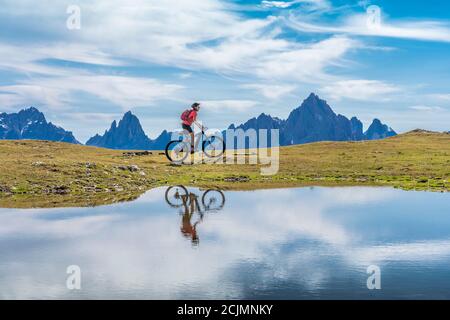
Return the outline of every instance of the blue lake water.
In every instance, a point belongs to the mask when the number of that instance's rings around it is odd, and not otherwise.
[[[93,208],[36,209],[26,210],[0,209],[0,299],[7,299],[205,299],[450,299],[450,194],[402,191],[388,188],[347,187],[343,188],[303,188],[236,192],[222,192],[176,187],[169,190],[162,188],[151,190],[136,201]],[[68,290],[66,268],[75,264],[81,269],[81,290]],[[367,268],[372,265],[380,267],[381,290],[367,289]]]

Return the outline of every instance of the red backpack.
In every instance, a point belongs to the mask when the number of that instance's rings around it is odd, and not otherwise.
[[[181,117],[180,117],[182,121],[189,121],[189,117],[191,113],[194,110],[190,109],[185,110],[182,114]]]

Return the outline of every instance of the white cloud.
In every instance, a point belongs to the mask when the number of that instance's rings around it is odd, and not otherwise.
[[[201,105],[205,110],[215,112],[225,112],[229,111],[238,112],[242,112],[247,111],[255,106],[259,103],[257,101],[247,100],[209,100],[207,101],[201,101]]]
[[[122,64],[120,61],[90,45],[63,43],[58,43],[48,44],[44,46],[39,44],[21,45],[15,45],[4,43],[0,43],[0,53],[2,57],[0,60],[0,69],[22,73],[31,76],[37,74],[51,76],[71,75],[74,70],[44,64],[39,62],[46,59],[57,59],[82,63],[94,64],[108,66],[117,66]],[[33,50],[27,49],[31,45],[33,46]]]
[[[117,76],[110,76],[94,75],[88,76],[84,75],[82,76],[74,76],[66,79],[61,85],[57,79],[47,81],[46,86],[54,87],[72,91],[78,90],[94,94],[99,97],[117,104],[125,109],[133,107],[149,105],[156,101],[164,98],[169,99],[174,96],[175,92],[183,87],[172,84],[166,84],[158,80],[153,79],[129,77]]]
[[[111,76],[91,74],[75,74],[69,76],[47,77],[37,77],[27,80],[26,83],[9,86],[0,86],[0,101],[5,107],[21,106],[29,104],[45,105],[50,108],[57,109],[68,107],[72,101],[73,97],[80,92],[88,93],[128,110],[134,107],[145,106],[151,105],[156,101],[163,99],[174,99],[176,92],[182,88],[181,86],[172,84],[167,84],[154,79],[117,76]]]
[[[64,118],[72,120],[79,123],[91,123],[97,125],[100,123],[105,124],[110,124],[115,120],[119,119],[124,115],[121,113],[112,113],[90,112],[71,112],[69,113],[64,113],[63,116]]]
[[[251,83],[264,83],[251,88],[269,99],[279,99],[293,91],[301,83],[315,84],[335,79],[326,71],[329,66],[343,66],[345,55],[360,44],[345,37],[337,37],[306,43],[285,39],[279,36],[283,26],[281,20],[274,16],[250,19],[241,15],[227,2],[215,0],[155,1],[133,0],[127,3],[117,0],[80,1],[82,19],[81,30],[71,31],[65,29],[65,23],[58,27],[58,23],[65,12],[64,6],[56,6],[46,0],[18,7],[17,2],[6,0],[0,12],[0,16],[10,11],[23,29],[42,34],[42,38],[16,43],[5,41],[0,44],[0,69],[21,75],[20,80],[0,87],[0,102],[3,108],[11,110],[28,105],[34,105],[43,109],[63,109],[67,111],[80,112],[76,108],[84,96],[93,96],[126,110],[142,106],[150,106],[163,100],[183,100],[180,92],[183,87],[177,84],[200,72],[214,73],[220,76],[240,79],[244,78]],[[179,69],[173,76],[173,80],[158,80],[156,75],[149,78],[136,77],[111,71],[110,66],[135,66],[135,64],[165,66]],[[250,111],[258,102],[242,99],[243,86],[234,87],[235,96],[218,101],[208,101],[212,112],[229,113]],[[85,65],[72,66],[44,63],[48,58],[97,65],[95,70]],[[303,1],[304,5],[320,7],[327,1]],[[91,111],[98,113],[104,105]],[[196,88],[194,82],[188,87]]]
[[[429,95],[430,98],[446,102],[450,102],[450,94],[433,94]]]
[[[264,7],[269,8],[273,7],[280,8],[288,8],[294,4],[299,2],[297,1],[291,1],[287,2],[283,1],[262,1],[261,4]]]
[[[185,80],[183,79],[188,79],[192,77],[192,73],[190,72],[184,72],[186,73],[181,73],[179,74],[179,78]]]
[[[292,7],[293,5],[300,4],[304,4],[308,5],[308,8],[312,10],[317,9],[321,9],[330,8],[331,6],[328,0],[304,0],[282,1],[269,1],[265,0],[261,2],[261,6],[265,8],[277,8],[284,9]]]
[[[296,81],[306,83],[317,83],[330,80],[334,78],[329,74],[325,72],[326,68],[332,66],[340,66],[344,65],[343,56],[350,51],[359,46],[359,42],[345,37],[336,36],[313,44],[298,46],[297,48],[293,47],[289,50],[268,55],[263,57],[252,66],[258,76],[265,79],[277,80]]]
[[[301,32],[344,34],[367,36],[387,37],[442,42],[450,42],[450,24],[438,21],[394,21],[382,20],[380,24],[375,26],[368,23],[368,16],[365,14],[355,14],[348,17],[339,24],[323,24],[308,20],[308,17],[302,15],[296,16],[291,14],[287,21],[289,26]]]
[[[366,101],[389,101],[391,94],[399,92],[400,88],[394,85],[375,80],[344,80],[340,81],[337,81],[324,86],[319,90],[332,99],[336,100],[347,99]]]
[[[68,68],[40,63],[40,61],[48,58],[103,65],[116,66],[122,64],[117,60],[89,46],[75,45],[62,46],[62,45],[37,46],[32,50],[27,50],[23,47],[4,44],[0,44],[0,51],[3,57],[0,61],[0,69],[19,72],[28,76],[24,79],[18,80],[15,84],[0,86],[0,104],[5,108],[21,107],[27,105],[45,106],[54,109],[67,108],[73,100],[76,94],[81,92],[93,95],[126,109],[138,106],[149,105],[158,100],[168,98],[174,98],[174,94],[183,86],[163,82],[155,79],[114,75],[102,75],[78,68]]]
[[[411,106],[408,108],[414,110],[419,111],[441,111],[445,110],[441,107],[437,106],[419,105],[415,105],[417,106]]]
[[[49,0],[39,2],[4,0],[0,9],[0,16],[14,17],[22,33],[42,36],[2,41],[0,45],[0,69],[19,74],[18,80],[0,88],[0,101],[2,107],[34,104],[56,108],[67,107],[75,101],[78,93],[86,93],[120,106],[124,109],[151,104],[164,99],[178,99],[182,88],[177,83],[187,83],[198,97],[199,88],[194,81],[182,81],[192,76],[214,73],[242,81],[233,87],[234,93],[226,98],[227,103],[215,103],[211,110],[229,112],[251,110],[257,103],[244,100],[249,98],[239,90],[253,89],[267,99],[281,99],[305,83],[310,87],[322,87],[322,92],[334,99],[348,98],[361,101],[389,99],[400,88],[382,81],[360,80],[346,80],[332,74],[336,67],[347,67],[350,63],[345,58],[355,50],[369,49],[362,41],[352,39],[352,35],[369,35],[443,41],[448,41],[448,24],[434,21],[384,21],[378,30],[368,30],[365,14],[349,16],[339,24],[328,25],[321,22],[322,12],[283,19],[284,10],[273,10],[281,15],[261,18],[249,18],[238,11],[246,7],[219,0],[165,0],[132,0],[125,3],[119,0],[78,1],[82,11],[82,29],[75,32],[65,29],[65,6]],[[170,72],[174,82],[158,80],[158,73],[148,79],[113,73],[107,66],[137,66],[167,66],[176,70]],[[330,6],[330,1],[314,0],[298,1],[264,1],[261,5],[283,8],[302,6],[301,12],[311,13],[305,9]],[[331,34],[331,37],[316,37],[307,41],[284,37],[286,24],[301,31]],[[70,68],[55,64],[42,64],[44,59],[58,59],[99,65],[106,68]],[[209,92],[208,99],[215,100],[214,92]],[[429,103],[436,106],[442,104],[434,101]],[[408,106],[422,102],[409,102]]]
[[[436,240],[434,241],[428,241],[424,242],[422,241],[407,243],[392,244],[369,247],[363,248],[359,248],[351,252],[348,259],[354,259],[361,263],[373,263],[389,261],[391,262],[396,261],[408,261],[413,262],[437,259],[441,257],[446,257],[450,255],[450,242],[445,240]]]
[[[62,92],[53,88],[30,84],[17,84],[19,85],[0,86],[0,104],[3,108],[13,111],[15,107],[19,106],[19,107],[43,104],[49,106],[60,106],[65,105],[65,97]]]
[[[64,282],[56,274],[67,267],[66,261],[76,261],[84,272],[82,298],[175,298],[193,295],[197,298],[245,298],[245,287],[252,278],[243,278],[236,273],[236,265],[244,268],[249,264],[255,273],[255,288],[262,290],[281,280],[293,286],[307,286],[309,294],[318,294],[337,281],[348,281],[351,274],[359,278],[368,265],[401,262],[406,265],[424,269],[434,263],[444,264],[450,255],[450,241],[441,238],[425,239],[411,238],[405,226],[397,223],[403,217],[402,210],[393,211],[383,230],[363,228],[369,214],[363,210],[375,204],[384,206],[395,203],[408,203],[400,192],[378,188],[321,188],[312,192],[305,190],[268,190],[246,193],[227,193],[227,206],[220,213],[207,215],[197,229],[200,239],[200,247],[196,250],[191,247],[190,242],[180,234],[181,217],[163,205],[165,187],[149,191],[135,202],[112,206],[83,209],[19,210],[0,209],[0,237],[5,244],[0,269],[2,276],[1,299],[48,298],[55,299],[74,298],[75,292],[68,292]],[[411,220],[410,226],[421,230],[420,221]],[[23,250],[18,251],[14,245],[19,235]],[[402,241],[401,235],[407,235],[407,241]],[[330,267],[330,258],[337,262]],[[423,232],[432,230],[429,225]],[[438,218],[436,224],[446,219]],[[198,189],[189,190],[199,194]]]
[[[292,85],[282,84],[276,85],[278,84],[246,84],[241,87],[256,90],[266,98],[271,99],[278,99],[290,93],[296,89],[296,86]]]
[[[131,5],[124,6],[122,1],[97,1],[93,3],[86,4],[83,10],[88,16],[95,11],[95,24],[96,28],[82,33],[81,37],[84,42],[93,43],[109,52],[122,56],[165,65],[196,69],[231,70],[244,58],[249,55],[255,55],[256,51],[271,50],[265,46],[265,41],[260,42],[261,32],[267,27],[274,22],[274,18],[260,19],[246,19],[232,12],[226,2],[213,0],[193,1],[177,1],[173,0],[159,1],[142,1],[134,0]],[[279,44],[273,44],[279,49]],[[251,48],[252,43],[255,47]]]
[[[6,60],[0,67],[12,69],[25,73],[50,73],[55,71],[35,62],[46,57],[88,63],[112,65],[122,65],[136,60],[159,65],[182,68],[188,73],[195,70],[211,71],[226,75],[258,77],[264,79],[294,79],[309,83],[328,76],[325,71],[327,67],[340,64],[343,56],[358,43],[343,37],[336,37],[306,44],[277,37],[282,27],[281,19],[273,16],[250,19],[237,14],[227,2],[215,0],[206,0],[200,1],[188,0],[180,2],[175,0],[155,1],[134,0],[125,6],[122,1],[114,0],[110,1],[100,0],[93,2],[82,1],[80,5],[82,12],[82,28],[75,33],[58,31],[54,36],[56,40],[46,39],[49,43],[38,50],[25,50],[30,45],[14,47],[11,52],[27,52],[11,60],[10,54],[5,54]],[[25,19],[38,11],[42,13],[41,19],[54,22],[60,20],[60,13],[47,9],[48,0],[31,4],[29,10],[21,6],[18,19]],[[35,23],[30,19],[23,27],[51,34],[52,30],[45,29],[47,24]],[[7,1],[4,7],[13,12],[17,10],[15,2]],[[301,2],[319,5],[327,2],[318,0]]]

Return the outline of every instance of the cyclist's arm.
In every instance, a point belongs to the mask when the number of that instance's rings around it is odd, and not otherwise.
[[[203,130],[203,126],[200,124],[198,124],[200,123],[196,120],[195,119],[193,123],[197,125],[199,129]]]

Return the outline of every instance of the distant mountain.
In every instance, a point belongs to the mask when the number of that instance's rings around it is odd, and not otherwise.
[[[365,135],[366,139],[371,140],[376,140],[383,139],[389,137],[396,136],[397,134],[393,129],[384,124],[378,119],[374,119],[368,130],[365,133]]]
[[[164,150],[166,147],[171,138],[171,133],[165,130],[154,140],[152,140],[151,147],[152,150]]]
[[[280,129],[280,145],[284,146],[288,145],[301,144],[320,141],[354,141],[382,139],[396,135],[395,131],[376,118],[364,134],[362,121],[355,117],[349,119],[342,115],[335,113],[327,103],[313,93],[299,106],[291,112],[286,121],[263,113],[239,125],[232,124],[228,128],[247,130],[251,128],[256,130],[263,129]],[[0,113],[0,139],[34,139],[65,142],[79,144],[71,132],[46,121],[44,114],[34,107],[30,107],[17,113]],[[134,150],[163,150],[171,138],[171,133],[165,130],[153,141],[145,133],[137,117],[128,111],[119,122],[113,121],[110,128],[101,135],[97,134],[87,141],[86,145],[113,149]]]
[[[357,118],[356,117],[352,117],[350,121],[351,123],[351,134],[352,140],[357,141],[364,140],[365,138],[365,136],[363,132],[363,125],[361,121]]]
[[[359,125],[359,120],[355,118],[353,123],[342,115],[336,115],[326,101],[322,100],[316,95],[312,93],[297,109],[293,110],[286,121],[286,125],[283,129],[281,134],[283,138],[282,143],[284,145],[301,144],[319,141],[343,141],[356,140],[357,137],[352,134],[355,131],[360,131],[356,128],[351,127],[355,124]]]
[[[79,144],[71,132],[46,121],[44,114],[34,107],[30,107],[30,108],[22,110],[17,113],[0,113],[0,139],[20,139],[45,140],[72,143],[75,144]]]
[[[363,133],[363,124],[358,118],[354,117],[349,119],[342,115],[334,113],[334,112],[325,100],[321,100],[318,96],[312,93],[300,106],[291,112],[287,120],[282,120],[262,114],[257,118],[254,118],[241,125],[237,126],[233,125],[229,128],[241,128],[245,130],[251,128],[256,129],[280,129],[280,145],[284,146],[322,141],[356,141],[381,139],[396,135],[393,130],[376,119],[366,133]]]
[[[342,115],[335,113],[325,100],[320,99],[316,94],[312,93],[300,106],[291,112],[286,121],[263,113],[257,117],[251,119],[240,125],[231,124],[228,129],[240,129],[247,130],[251,128],[256,130],[263,129],[280,129],[280,146],[300,144],[322,141],[354,141],[382,139],[396,135],[395,131],[376,118],[364,134],[362,121],[355,117],[349,119]],[[91,138],[86,144],[101,147],[115,149],[154,150],[163,150],[171,138],[171,132],[164,131],[154,140],[149,139],[144,133],[137,117],[128,111],[119,123],[113,122],[110,129],[106,131],[103,136],[97,135]]]
[[[267,141],[265,141],[263,146],[260,145],[259,141],[259,137],[257,137],[257,145],[250,145],[250,144],[247,138],[244,146],[236,146],[239,147],[252,148],[257,147],[271,147],[271,134],[270,129],[277,129],[281,130],[285,125],[285,121],[275,117],[261,113],[257,118],[253,118],[249,120],[243,124],[236,126],[232,123],[227,129],[241,129],[245,131],[249,129],[253,129],[257,130],[264,129],[268,130],[267,135],[268,133]],[[223,131],[224,139],[226,143],[226,131]],[[235,139],[235,143],[237,143],[237,139]]]
[[[164,150],[171,137],[171,133],[165,130],[154,140],[150,139],[144,132],[138,118],[130,112],[125,113],[118,125],[115,120],[111,125],[110,129],[105,131],[104,135],[96,135],[87,141],[86,145],[112,149],[131,150]]]
[[[250,128],[257,129],[255,130],[264,129],[280,129],[284,127],[285,123],[285,121],[275,117],[272,117],[263,113],[257,118],[253,118],[242,124],[238,126],[237,127],[233,124],[229,126],[229,129],[241,129],[246,130]]]
[[[104,135],[96,135],[87,141],[86,145],[113,149],[134,150],[147,150],[152,149],[153,143],[146,135],[143,130],[138,118],[130,112],[125,113],[118,125],[114,120],[109,130],[105,131]]]

